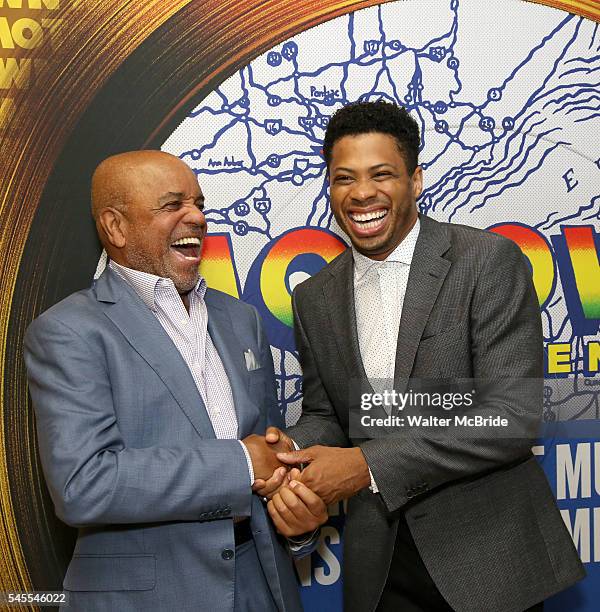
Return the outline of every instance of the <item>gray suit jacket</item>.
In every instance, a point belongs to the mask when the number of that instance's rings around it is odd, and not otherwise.
[[[349,382],[366,379],[359,349],[354,307],[352,254],[348,249],[312,278],[297,287],[294,295],[295,331],[303,374],[303,411],[298,423],[288,432],[301,447],[317,444],[336,446],[360,445],[381,493],[376,495],[365,489],[349,500],[344,540],[344,589],[346,610],[360,612],[375,610],[389,570],[400,511],[404,512],[417,548],[438,589],[457,612],[518,612],[583,578],[584,572],[542,470],[531,453],[531,439],[484,437],[479,439],[451,436],[436,440],[426,437],[387,437],[376,439],[350,439],[348,426],[350,397]],[[397,388],[409,377],[458,379],[498,377],[538,379],[523,393],[508,389],[495,402],[495,412],[513,420],[538,421],[541,415],[542,337],[538,303],[525,259],[515,244],[499,236],[464,226],[439,223],[421,216],[421,228],[411,266],[398,335],[395,374]]]
[[[58,516],[66,523],[80,528],[76,548],[63,582],[73,609],[89,611],[124,610],[233,610],[235,563],[228,551],[235,550],[233,516],[251,516],[251,526],[260,561],[279,610],[301,611],[296,577],[285,545],[273,530],[262,502],[251,492],[246,458],[238,440],[216,440],[212,426],[187,364],[158,321],[128,285],[108,268],[93,288],[75,293],[44,313],[29,326],[25,341],[25,356],[36,417],[40,454],[46,479]],[[231,384],[241,438],[253,433],[264,433],[267,424],[283,425],[276,398],[270,347],[255,309],[229,296],[209,289],[206,296],[210,335],[220,355]],[[248,372],[243,355],[249,347],[262,367]]]

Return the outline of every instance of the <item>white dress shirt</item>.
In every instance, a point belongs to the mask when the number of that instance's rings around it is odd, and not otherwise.
[[[238,439],[238,423],[230,383],[222,362],[208,331],[208,313],[204,298],[206,291],[206,281],[201,277],[195,287],[189,293],[189,314],[171,279],[128,268],[111,260],[108,265],[117,274],[132,287],[145,304],[152,312],[175,345],[188,367],[208,413],[216,438],[221,439]],[[251,484],[255,481],[251,458],[245,445],[240,441],[246,457]]]
[[[393,381],[394,375],[399,327],[411,264],[420,228],[419,218],[405,238],[385,260],[379,261],[368,258],[353,248],[354,270],[354,288],[356,321],[360,352],[367,377],[373,381]],[[378,492],[374,479],[369,469],[371,480],[371,491]]]

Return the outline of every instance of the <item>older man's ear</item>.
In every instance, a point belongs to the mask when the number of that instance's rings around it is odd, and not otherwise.
[[[105,207],[99,213],[96,222],[97,229],[100,235],[101,241],[106,245],[107,243],[118,249],[124,248],[126,241],[126,235],[125,230],[126,220],[122,212],[113,207]]]

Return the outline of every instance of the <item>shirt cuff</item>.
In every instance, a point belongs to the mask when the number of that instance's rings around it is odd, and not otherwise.
[[[250,481],[250,486],[252,486],[255,480],[252,462],[251,457],[248,450],[245,445],[241,440],[238,440],[240,443],[243,449],[246,459],[249,473]]]
[[[370,468],[369,469],[368,467],[371,484],[370,482],[369,489],[374,493],[379,493],[379,490],[377,486]]]
[[[289,547],[291,551],[296,552],[307,546],[312,544],[318,536],[320,528],[318,528],[311,533],[307,535],[298,536],[292,537],[287,538]]]

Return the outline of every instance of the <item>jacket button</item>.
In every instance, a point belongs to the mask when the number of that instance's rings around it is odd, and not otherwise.
[[[227,560],[231,560],[234,556],[234,551],[230,549],[224,549],[221,554],[222,559]]]

